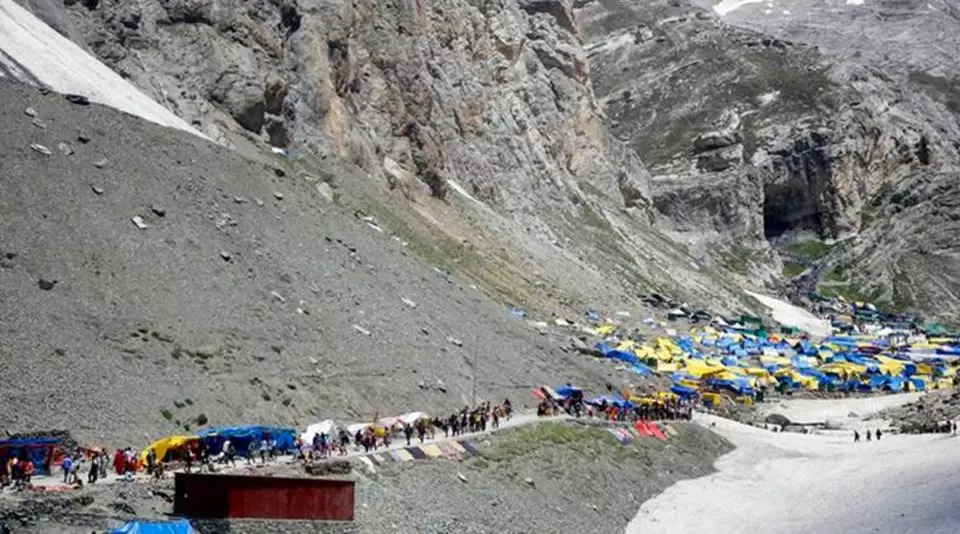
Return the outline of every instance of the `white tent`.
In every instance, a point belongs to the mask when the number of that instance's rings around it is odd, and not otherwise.
[[[429,417],[426,413],[417,411],[405,414],[396,419],[400,421],[405,424],[413,424],[422,419],[428,419]]]
[[[308,426],[305,432],[300,435],[301,439],[306,443],[312,443],[314,435],[319,434],[326,434],[327,436],[331,436],[336,427],[335,423],[331,418]]]
[[[347,426],[347,431],[350,436],[354,436],[357,432],[361,432],[367,428],[371,426],[371,423],[355,423]]]

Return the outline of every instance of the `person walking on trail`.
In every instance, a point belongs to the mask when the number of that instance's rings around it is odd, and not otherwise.
[[[341,429],[339,434],[340,448],[340,455],[344,456],[348,454],[348,450],[347,449],[350,441],[348,433],[343,429]]]
[[[259,445],[259,451],[261,462],[261,464],[265,464],[269,453],[270,448],[269,437],[265,436],[261,438]]]
[[[35,467],[33,462],[30,458],[26,458],[20,463],[23,463],[23,469],[22,473],[21,486],[23,487],[30,486],[32,478],[35,472]]]
[[[61,468],[63,472],[63,483],[68,483],[69,479],[73,466],[73,461],[71,456],[68,455],[63,458],[61,465]]]
[[[854,441],[855,443],[859,443],[860,441],[860,435],[858,431],[854,430]]]
[[[225,440],[223,446],[222,451],[223,455],[223,459],[222,463],[226,464],[226,463],[230,462],[231,466],[235,467],[235,460],[236,450],[233,444],[230,440]]]
[[[102,458],[99,452],[95,452],[91,459],[91,463],[90,468],[88,475],[88,484],[93,484],[98,480]]]
[[[417,433],[421,444],[423,444],[425,439],[426,430],[425,425],[422,419],[417,422]]]
[[[871,441],[871,435],[872,437],[871,430],[869,429],[867,429],[866,434],[866,441],[869,442]]]
[[[148,453],[146,458],[147,466],[146,470],[148,475],[152,475],[157,463],[157,455],[154,449],[151,449]]]
[[[880,429],[877,429],[876,432],[876,440],[878,441],[882,440],[881,439],[882,434]]]
[[[406,441],[406,446],[411,446],[411,438],[413,434],[413,427],[409,423],[405,423],[403,431]]]

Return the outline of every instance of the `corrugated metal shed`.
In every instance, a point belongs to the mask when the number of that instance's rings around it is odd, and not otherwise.
[[[226,518],[351,521],[354,517],[355,493],[354,482],[349,480],[306,478],[293,478],[235,475],[198,474],[177,473],[175,477],[175,495],[174,514],[188,517],[209,519]]]

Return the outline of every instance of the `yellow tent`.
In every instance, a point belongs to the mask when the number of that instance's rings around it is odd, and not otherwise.
[[[607,336],[615,332],[618,326],[611,324],[606,324],[596,328],[597,334],[603,336]]]
[[[706,361],[695,359],[690,359],[685,362],[685,371],[694,377],[699,378],[704,375],[720,371],[724,371],[722,367],[716,367],[708,365]]]
[[[668,338],[661,337],[657,339],[657,350],[664,350],[668,351],[672,355],[679,355],[683,354],[683,350],[679,346],[674,343],[674,341]]]
[[[634,348],[636,353],[637,357],[643,359],[652,358],[656,358],[656,353],[652,347],[645,345]]]
[[[200,439],[196,436],[169,436],[158,440],[146,447],[140,454],[140,461],[146,462],[147,455],[151,449],[155,450],[158,461],[162,461],[169,450],[185,445],[188,441]]]
[[[656,369],[658,373],[663,373],[674,372],[678,370],[678,364],[674,363],[664,362],[662,361],[657,363],[657,369]]]

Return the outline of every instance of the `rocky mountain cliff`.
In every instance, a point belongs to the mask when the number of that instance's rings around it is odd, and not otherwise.
[[[678,244],[660,231],[651,208],[650,177],[636,152],[609,133],[605,114],[594,98],[591,71],[571,4],[563,0],[374,2],[182,0],[67,2],[63,7],[44,0],[24,0],[27,6],[212,138],[247,153],[264,143],[290,151],[300,176],[328,181],[343,199],[427,238],[426,249],[450,257],[449,248],[466,249],[475,261],[462,260],[458,267],[506,301],[544,310],[600,302],[633,302],[638,293],[659,290],[727,312],[751,306],[722,275],[722,269],[705,267],[705,255]],[[357,167],[371,179],[360,183],[335,180],[340,166]]]
[[[918,307],[942,316],[956,316],[956,301],[943,302],[956,292],[954,223],[958,165],[956,98],[951,91],[957,65],[957,10],[945,2],[882,2],[851,6],[840,2],[768,2],[746,5],[730,11],[680,1],[647,2],[584,0],[576,4],[597,94],[612,121],[617,136],[629,142],[652,168],[651,198],[657,220],[676,237],[714,250],[717,258],[744,248],[755,251],[742,273],[776,278],[806,273],[796,284],[798,297],[813,289],[850,298],[867,298],[894,308]]]
[[[342,2],[295,0],[144,0],[140,2],[23,0],[25,5],[211,137],[246,154],[260,154],[265,144],[290,151],[298,177],[328,183],[341,198],[423,240],[423,249],[438,262],[446,258],[499,299],[546,310],[600,301],[628,303],[639,292],[657,290],[726,311],[751,305],[738,297],[737,283],[792,289],[800,299],[812,290],[854,298],[869,298],[895,308],[918,306],[946,317],[955,314],[954,304],[953,179],[957,172],[956,9],[947,2],[885,1],[857,5],[819,1],[712,4],[702,0],[577,0]],[[367,180],[337,180],[341,167],[359,169]]]

